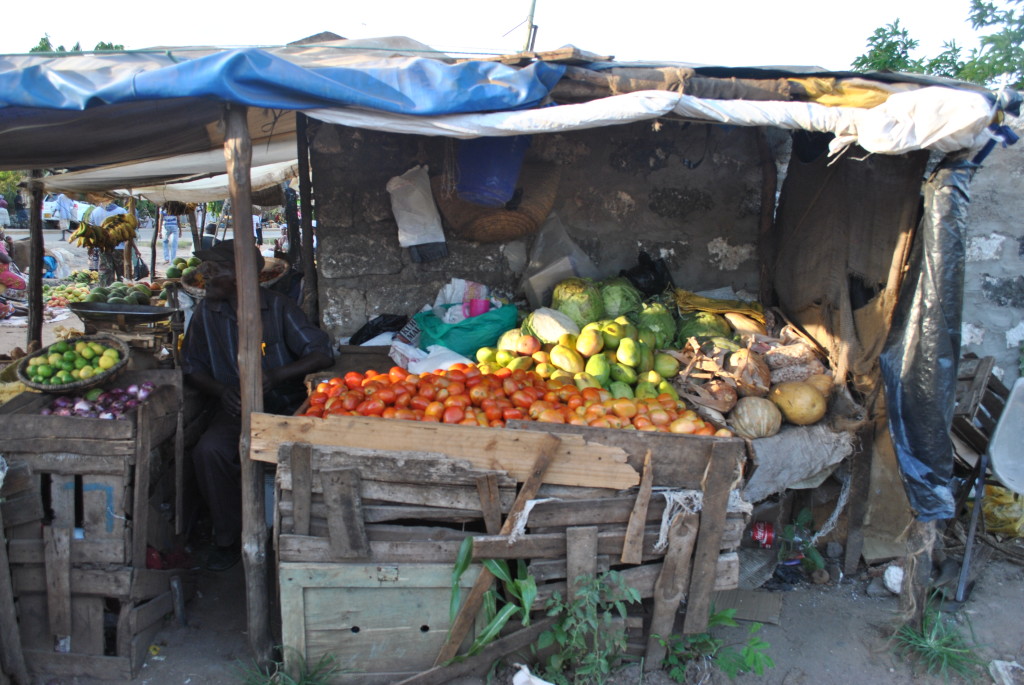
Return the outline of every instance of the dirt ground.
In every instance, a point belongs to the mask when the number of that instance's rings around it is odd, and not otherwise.
[[[783,590],[779,624],[766,624],[758,635],[771,646],[766,650],[776,665],[762,676],[742,675],[735,682],[774,685],[809,685],[813,683],[947,683],[941,676],[927,676],[893,653],[889,627],[899,603],[895,595],[874,596],[868,593],[870,575],[866,570],[837,584],[815,585],[803,581]],[[244,569],[241,563],[221,575],[198,570],[195,597],[186,605],[185,625],[178,624],[174,616],[167,616],[150,649],[150,655],[134,683],[149,685],[197,685],[209,683],[240,683],[254,670],[246,632]],[[1024,663],[1024,631],[1020,629],[1024,608],[1024,567],[998,555],[980,566],[976,587],[955,616],[964,633],[977,645],[975,655],[986,664],[996,660]],[[638,664],[618,670],[606,682],[612,685],[666,685],[672,681],[665,672],[642,674]],[[0,354],[25,343],[26,328],[0,327]],[[81,678],[39,678],[36,683],[48,685],[101,685],[104,681]],[[54,341],[57,326],[83,328],[75,317],[44,325],[44,344]],[[742,622],[740,627],[715,632],[729,643],[743,643],[750,623]],[[724,675],[713,673],[696,674],[687,682],[726,683]],[[73,249],[76,269],[84,265],[84,250]],[[483,679],[467,678],[456,681],[464,685],[483,683]],[[981,674],[971,682],[994,682],[991,677]],[[501,684],[512,682],[506,673],[492,682]],[[183,244],[178,254],[188,255],[192,247]],[[1017,543],[1015,548],[1024,555],[1024,546]],[[162,269],[162,259],[158,259],[158,274]]]

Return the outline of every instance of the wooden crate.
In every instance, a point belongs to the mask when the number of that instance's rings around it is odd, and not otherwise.
[[[117,379],[119,387],[148,380],[159,385],[146,402],[127,414],[127,420],[107,420],[39,415],[38,411],[52,401],[50,394],[24,393],[0,408],[0,440],[11,446],[4,450],[9,462],[27,465],[33,485],[18,492],[16,506],[6,507],[11,564],[44,562],[44,527],[66,528],[71,531],[71,559],[74,564],[96,563],[127,564],[144,567],[150,506],[148,499],[154,457],[163,443],[174,443],[175,463],[179,463],[181,388],[180,373],[176,371],[127,372]]]
[[[274,535],[282,572],[309,567],[322,574],[326,587],[347,591],[348,571],[329,576],[329,569],[433,564],[450,571],[463,541],[471,537],[474,562],[496,558],[527,560],[532,575],[538,580],[540,602],[557,592],[571,591],[570,581],[579,575],[615,568],[646,598],[666,596],[667,583],[677,586],[674,598],[654,600],[671,620],[683,594],[688,595],[687,632],[699,632],[705,628],[711,591],[737,587],[739,567],[736,551],[748,518],[741,512],[728,513],[729,494],[740,482],[746,450],[743,441],[560,426],[527,425],[511,430],[350,417],[320,418],[253,415],[252,455],[277,464]],[[528,480],[540,446],[551,440],[549,431],[559,438],[536,500],[556,498],[533,506],[524,531],[514,541],[500,529],[515,500],[517,483]],[[675,490],[703,490],[704,504],[699,514],[687,516],[688,548],[674,552],[680,518],[674,518],[668,534],[668,549],[656,548],[667,501],[651,489],[656,485]],[[318,656],[299,635],[310,635],[310,628],[301,619],[314,605],[282,580],[282,613],[293,617],[283,644],[296,647],[307,661]],[[391,607],[392,596],[381,592],[376,603],[379,612],[401,614],[401,607]],[[436,653],[419,664],[422,671],[431,665]],[[367,667],[373,673],[386,664]]]
[[[148,538],[160,527],[151,525],[150,491],[162,447],[173,448],[174,461],[180,464],[182,388],[179,371],[129,371],[115,380],[118,387],[150,380],[158,386],[148,399],[121,421],[38,415],[39,410],[53,399],[51,395],[24,393],[0,409],[0,435],[18,485],[2,505],[12,585],[18,608],[18,628],[28,668],[35,673],[56,676],[84,675],[105,679],[129,679],[138,674],[148,647],[165,614],[172,609],[170,578],[188,573],[148,570],[146,564]]]
[[[324,655],[331,655],[344,672],[330,681],[336,683],[358,683],[368,685],[391,683],[429,668],[445,640],[449,625],[452,565],[419,563],[383,564],[283,562],[279,568],[283,644],[296,649],[285,651],[286,668],[293,668],[295,655],[303,654],[307,664],[313,665]],[[476,579],[478,569],[472,568],[460,579],[460,586],[467,591]]]
[[[1002,414],[1009,396],[1009,391],[1003,383],[992,374],[995,361],[993,357],[967,357],[960,361],[956,387],[956,403],[952,425],[952,432],[978,454],[985,452],[992,434]]]

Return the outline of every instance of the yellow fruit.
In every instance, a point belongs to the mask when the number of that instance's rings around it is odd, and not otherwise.
[[[117,361],[111,357],[104,355],[99,357],[98,365],[101,369],[106,370],[111,368],[117,364]]]
[[[86,379],[91,378],[94,374],[94,369],[90,366],[86,366],[79,370],[79,377],[82,379]]]

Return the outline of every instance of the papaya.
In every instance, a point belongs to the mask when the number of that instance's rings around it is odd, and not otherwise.
[[[551,373],[550,377],[551,379],[568,378],[569,380],[573,380],[573,374],[561,369],[557,368]]]
[[[641,399],[656,398],[659,393],[657,386],[656,386],[648,381],[640,381],[635,385],[634,393],[636,398]]]
[[[618,347],[620,342],[626,335],[626,330],[624,326],[616,322],[610,322],[603,327],[601,331],[604,343],[604,348],[614,350]]]
[[[652,330],[648,328],[640,328],[638,331],[638,340],[648,345],[653,349],[657,349],[657,342],[658,342],[656,333]]]
[[[604,355],[598,354],[591,357],[586,361],[585,368],[585,372],[597,379],[601,386],[605,386],[609,383],[611,370],[611,364]]]
[[[651,370],[640,374],[639,379],[640,380],[652,383],[656,386],[661,383],[665,379],[659,374],[655,370]]]
[[[603,386],[592,375],[585,372],[582,372],[574,374],[574,380],[575,384],[580,391],[588,387],[595,388],[602,388]]]
[[[588,358],[592,357],[601,352],[604,346],[604,340],[600,331],[596,329],[588,329],[581,332],[576,341],[575,348],[583,357]]]
[[[641,364],[641,351],[637,342],[630,337],[625,337],[620,340],[616,351],[617,361],[635,369]]]
[[[610,376],[612,380],[625,383],[629,385],[634,385],[638,379],[637,373],[633,368],[619,362],[616,362],[611,365]]]
[[[519,370],[517,369],[528,370],[533,369],[534,363],[533,358],[529,356],[517,356],[506,365],[506,368],[513,370]]]
[[[574,349],[564,345],[560,344],[555,346],[550,353],[551,363],[556,367],[572,374],[583,372],[584,368],[584,363],[582,357]]]
[[[659,394],[666,393],[672,396],[674,400],[678,401],[679,397],[678,393],[674,386],[667,380],[664,380],[656,386]]]
[[[645,342],[637,342],[638,358],[638,363],[635,367],[639,373],[645,373],[653,369],[654,359],[653,348]]]
[[[624,398],[633,399],[634,397],[634,393],[632,387],[626,383],[619,381],[614,381],[609,384],[609,391],[614,399]]]
[[[543,350],[539,350],[531,355],[535,362],[539,364],[544,363],[550,363],[550,355],[548,351]]]
[[[547,379],[552,377],[552,374],[558,370],[555,366],[547,362],[539,362],[534,369],[535,373],[542,378]]]
[[[654,360],[654,364],[653,368],[663,377],[667,379],[671,379],[677,375],[680,367],[680,362],[673,356],[663,352],[655,353]]]
[[[570,349],[575,349],[576,345],[577,335],[570,333],[564,333],[559,336],[557,343]]]
[[[486,346],[478,349],[475,355],[477,362],[481,364],[486,363],[492,363],[496,361],[497,347]]]
[[[507,366],[511,361],[517,357],[514,351],[499,348],[496,353],[494,362],[501,367]]]

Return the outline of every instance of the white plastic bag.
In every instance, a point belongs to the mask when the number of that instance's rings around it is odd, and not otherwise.
[[[427,166],[418,165],[401,175],[391,178],[385,187],[391,196],[392,209],[398,225],[398,236],[400,245],[406,248],[421,244],[445,242],[440,216],[434,202],[431,190]]]

